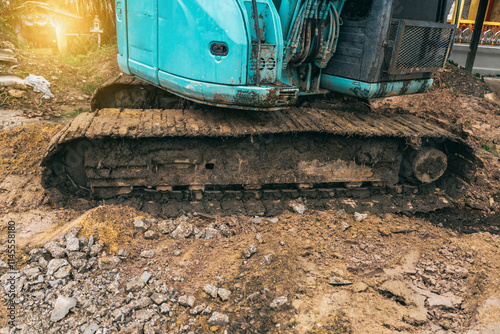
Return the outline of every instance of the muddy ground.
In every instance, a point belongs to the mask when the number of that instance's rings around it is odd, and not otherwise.
[[[16,318],[20,332],[83,332],[93,323],[96,329],[88,332],[157,333],[397,333],[500,333],[500,107],[482,98],[490,91],[481,81],[450,65],[447,71],[437,75],[433,88],[425,94],[370,101],[376,113],[411,113],[443,127],[465,139],[475,150],[481,163],[465,198],[448,209],[420,214],[368,214],[362,219],[338,210],[323,211],[285,212],[278,217],[212,216],[182,216],[169,224],[190,226],[193,232],[180,237],[159,227],[162,219],[126,206],[109,206],[104,202],[91,202],[75,198],[72,206],[58,207],[41,186],[39,163],[48,141],[61,127],[63,107],[87,103],[91,95],[55,88],[56,101],[30,100],[31,90],[19,98],[10,97],[0,112],[0,230],[1,259],[7,262],[7,230],[9,220],[17,225],[17,269],[40,266],[42,279],[50,279],[42,264],[28,253],[54,240],[62,246],[69,230],[76,225],[82,226],[81,236],[88,239],[91,235],[103,249],[96,255],[100,262],[126,252],[113,267],[97,266],[88,270],[93,280],[111,275],[119,283],[112,294],[102,294],[102,290],[85,290],[83,296],[77,297],[78,283],[89,279],[74,270],[65,277],[65,283],[55,290],[45,282],[39,290],[24,287],[20,290]],[[128,304],[126,283],[146,271],[153,274],[150,284],[132,298],[147,295],[148,288],[155,291],[166,285],[206,306],[228,316],[228,321],[218,325],[210,321],[210,314],[193,314],[192,309],[177,301],[169,302],[170,313],[164,313],[160,307],[138,306],[128,315],[125,322],[112,320],[109,314]],[[64,81],[66,77],[76,77],[75,70],[37,56],[22,54],[30,60],[22,63],[22,68],[36,69],[44,75]],[[49,318],[58,295],[77,298],[78,302],[64,318],[55,322],[36,320],[32,316]],[[230,291],[232,295],[225,301],[210,296],[202,289],[208,283]],[[137,217],[145,217],[153,222],[148,236],[133,224]],[[0,305],[0,334],[9,330],[6,303]],[[102,295],[112,306],[89,307],[87,301]],[[209,239],[194,232],[217,230]],[[153,250],[152,257],[140,256],[144,250]],[[141,316],[145,310],[154,315],[145,320]],[[43,308],[35,308],[41,292]],[[99,76],[112,75],[99,69]],[[255,245],[255,252],[248,252],[250,245]],[[0,275],[5,274],[9,268],[1,268]]]

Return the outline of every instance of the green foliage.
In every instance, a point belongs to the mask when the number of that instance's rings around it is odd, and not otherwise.
[[[471,129],[472,127],[471,123],[469,122],[471,121],[466,120],[464,123],[464,127],[468,129]]]
[[[491,145],[488,143],[482,143],[481,146],[483,149],[490,153],[497,153],[497,150],[495,146]]]
[[[14,29],[14,24],[23,13],[27,11],[25,7],[19,8],[23,3],[23,0],[12,0],[5,2],[0,0],[0,31],[4,33],[12,33]]]

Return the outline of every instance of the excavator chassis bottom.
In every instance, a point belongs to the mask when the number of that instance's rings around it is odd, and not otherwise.
[[[247,112],[214,108],[153,110],[105,109],[79,115],[53,139],[43,160],[45,187],[56,187],[67,193],[98,199],[106,199],[107,203],[130,203],[148,211],[160,212],[163,216],[176,216],[183,212],[196,212],[224,214],[275,215],[288,208],[291,202],[302,201],[311,209],[343,208],[347,211],[389,212],[410,211],[428,211],[447,206],[463,194],[466,187],[464,180],[475,169],[472,149],[458,138],[442,129],[409,115],[382,115],[369,112],[362,103],[323,102],[318,106],[274,112]],[[436,181],[423,184],[416,179],[409,167],[417,154],[430,147],[446,154],[447,162],[444,166],[431,159],[420,165],[440,175]]]

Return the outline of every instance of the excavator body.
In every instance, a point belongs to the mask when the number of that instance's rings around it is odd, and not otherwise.
[[[175,216],[182,212],[265,215],[278,214],[293,201],[303,201],[311,208],[381,212],[428,211],[450,205],[466,192],[468,179],[475,171],[474,151],[460,137],[412,115],[375,113],[370,108],[368,98],[425,92],[432,83],[432,74],[444,66],[453,41],[454,27],[444,23],[447,0],[371,0],[116,0],[118,62],[123,74],[101,85],[94,94],[91,102],[92,112],[80,114],[52,139],[42,162],[44,186],[61,194],[80,196],[120,203],[134,203],[141,209],[159,211],[165,216]]]
[[[116,4],[119,54],[118,63],[123,72],[137,77],[189,100],[212,105],[257,110],[274,110],[295,105],[299,95],[318,94],[331,91],[363,98],[370,98],[424,92],[431,86],[431,74],[444,66],[452,44],[455,29],[452,25],[444,24],[444,0],[428,0],[418,6],[408,0],[229,0],[210,1],[204,0],[183,1],[172,0],[118,0]]]

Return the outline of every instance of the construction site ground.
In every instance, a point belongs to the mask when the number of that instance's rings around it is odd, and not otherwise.
[[[374,112],[387,114],[410,113],[439,125],[466,140],[475,150],[479,165],[466,196],[447,209],[425,213],[379,214],[364,212],[353,215],[340,210],[316,211],[293,208],[275,217],[219,216],[179,213],[178,219],[169,219],[125,205],[107,205],[105,201],[92,201],[75,197],[64,206],[58,205],[41,186],[40,160],[50,139],[71,117],[88,109],[90,96],[88,82],[97,83],[117,73],[113,46],[83,65],[18,49],[19,72],[41,75],[53,82],[54,100],[43,100],[28,88],[14,98],[7,87],[0,87],[4,102],[0,107],[0,292],[0,333],[90,333],[475,333],[500,333],[500,106],[483,98],[491,92],[479,79],[452,65],[435,76],[434,86],[426,94],[370,100]],[[10,326],[6,288],[9,223],[14,221],[16,232],[17,303],[14,326]]]

